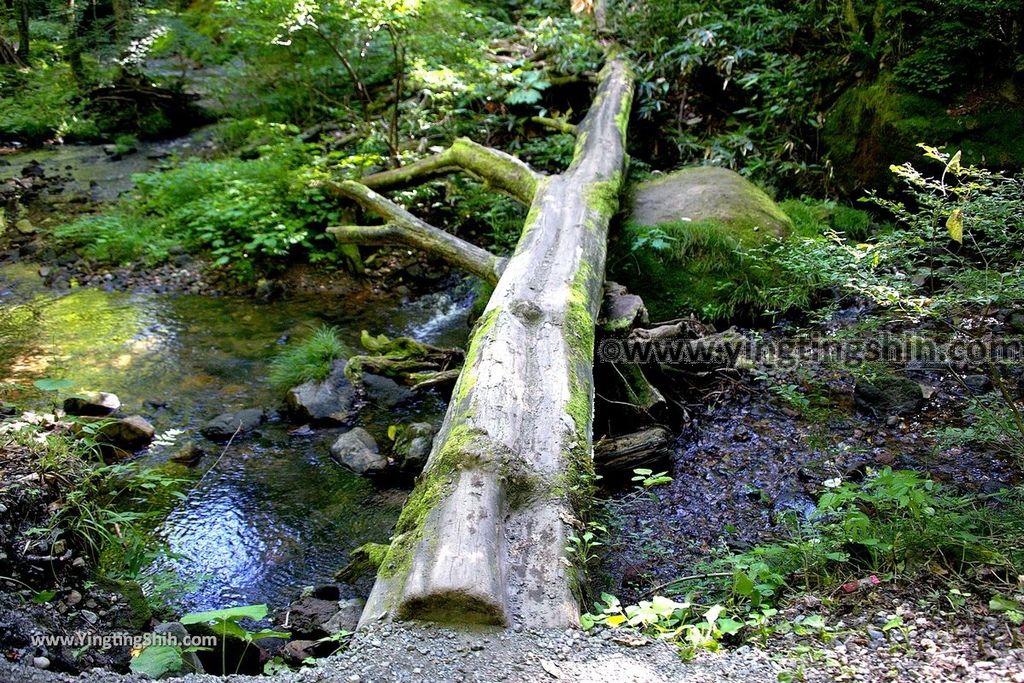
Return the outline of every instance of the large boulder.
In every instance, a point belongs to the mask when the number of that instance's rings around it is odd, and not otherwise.
[[[771,269],[745,256],[746,252],[788,235],[793,222],[763,190],[733,171],[717,167],[703,166],[687,168],[641,183],[634,188],[629,199],[625,225],[609,259],[609,276],[643,298],[653,320],[666,320],[690,313],[711,319],[725,319],[738,312],[758,315],[763,307],[764,291],[773,284]]]
[[[687,168],[646,181],[636,186],[631,194],[629,221],[641,225],[652,226],[683,221],[693,222],[714,221],[724,225],[736,239],[749,244],[756,244],[762,241],[756,233],[761,230],[783,238],[792,227],[791,221],[765,192],[736,172],[725,168],[709,166]]]
[[[244,434],[252,431],[262,424],[266,418],[264,411],[260,409],[244,409],[239,411],[221,414],[208,422],[200,429],[201,434],[212,441],[226,441],[230,439],[236,434]]]
[[[330,451],[332,456],[336,461],[361,475],[372,476],[382,473],[388,467],[388,459],[380,453],[377,444],[371,435],[363,428],[357,427],[341,435],[331,447]]]
[[[346,360],[337,360],[334,364],[328,378],[320,382],[312,381],[304,383],[290,390],[287,395],[286,400],[289,412],[302,421],[320,424],[344,424],[352,420],[357,414],[358,395],[356,390],[345,376]]]

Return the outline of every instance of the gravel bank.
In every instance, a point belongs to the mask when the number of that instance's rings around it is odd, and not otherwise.
[[[217,681],[248,681],[263,683],[357,683],[410,681],[436,683],[461,682],[563,681],[573,683],[648,683],[736,681],[746,683],[766,683],[776,681],[780,668],[762,651],[745,648],[732,652],[702,654],[689,663],[680,661],[671,645],[640,639],[635,647],[613,641],[613,634],[588,636],[577,630],[553,631],[466,631],[432,627],[386,624],[359,633],[346,651],[323,661],[317,667],[271,677],[234,676],[226,678],[192,675],[177,679],[183,683],[213,683]],[[102,671],[75,677],[16,667],[0,660],[0,680],[30,683],[81,682],[100,683],[124,683],[146,679]]]

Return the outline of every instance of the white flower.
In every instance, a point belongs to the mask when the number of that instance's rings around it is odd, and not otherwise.
[[[840,486],[842,482],[841,478],[836,477],[828,479],[823,482],[823,486],[831,489],[836,488]]]

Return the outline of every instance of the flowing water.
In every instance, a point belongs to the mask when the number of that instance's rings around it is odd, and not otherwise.
[[[341,429],[318,430],[306,436],[288,433],[296,426],[278,418],[261,427],[258,434],[237,440],[227,449],[202,439],[197,430],[208,419],[226,411],[250,407],[278,408],[282,397],[267,384],[268,362],[282,346],[320,324],[334,324],[354,350],[362,329],[446,345],[464,343],[469,296],[465,288],[408,302],[308,297],[263,304],[240,298],[122,293],[80,288],[62,295],[43,288],[27,265],[0,268],[0,321],[31,320],[31,338],[21,338],[8,328],[4,354],[0,354],[0,380],[25,384],[42,377],[71,379],[77,390],[104,390],[120,396],[125,414],[141,414],[156,426],[158,442],[140,457],[144,462],[190,478],[185,498],[174,506],[160,532],[179,558],[171,563],[181,579],[194,584],[183,600],[182,610],[211,609],[228,605],[254,603],[286,604],[302,586],[329,580],[353,548],[365,542],[386,540],[402,503],[402,492],[382,491],[331,461],[328,448]],[[390,410],[364,413],[359,422],[384,444],[389,424],[423,420],[439,422],[445,406],[441,397],[430,395]],[[188,441],[194,441],[208,453],[192,471],[167,460]]]

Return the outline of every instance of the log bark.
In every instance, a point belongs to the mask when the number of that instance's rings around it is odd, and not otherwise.
[[[594,461],[596,469],[606,474],[619,474],[632,472],[633,469],[664,463],[667,459],[671,435],[667,429],[659,426],[654,426],[643,430],[629,434],[606,438],[595,444]]]
[[[442,258],[451,264],[475,275],[492,284],[496,283],[504,268],[506,260],[426,223],[363,184],[351,181],[323,183],[323,187],[336,196],[350,199],[390,222],[379,226],[336,226],[327,229],[339,242],[347,244],[379,245],[403,245],[431,253]]]
[[[625,137],[633,90],[632,72],[623,57],[612,57],[604,67],[593,105],[580,127],[575,158],[565,173],[544,178],[506,155],[484,154],[486,160],[500,159],[498,172],[469,158],[452,153],[364,179],[369,186],[392,187],[457,167],[477,173],[497,188],[531,204],[518,248],[508,261],[471,336],[466,360],[426,467],[402,513],[362,619],[363,624],[384,618],[562,627],[579,623],[578,576],[564,549],[580,503],[588,494],[592,479],[593,362],[595,323],[601,301],[609,222],[616,210],[626,164]],[[480,151],[465,140],[452,146]]]

